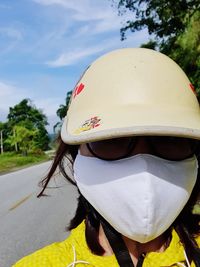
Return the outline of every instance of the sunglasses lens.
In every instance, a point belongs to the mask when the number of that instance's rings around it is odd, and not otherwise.
[[[174,137],[158,136],[153,137],[142,137],[145,141],[145,143],[148,147],[148,153],[158,156],[165,159],[172,160],[176,161],[183,160],[192,156],[196,152],[199,142],[200,141],[184,138]],[[130,155],[135,155],[134,150],[136,144],[140,137],[126,137],[124,138],[119,138],[93,142],[87,144],[88,148],[93,155],[101,159],[108,160],[115,160],[126,157]]]
[[[150,137],[150,140],[152,148],[155,154],[163,158],[171,160],[183,160],[192,156],[195,152],[197,148],[199,142],[197,140],[187,139],[188,138],[170,137],[161,136],[159,137]]]
[[[120,138],[112,139],[101,141],[94,142],[88,143],[88,147],[92,154],[99,158],[101,158],[107,160],[114,160],[122,158],[129,154],[130,150],[132,150],[133,147],[135,142],[134,143],[135,138],[129,137],[125,138]]]

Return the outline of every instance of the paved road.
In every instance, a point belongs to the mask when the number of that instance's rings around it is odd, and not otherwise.
[[[9,267],[20,258],[25,255],[30,253],[43,246],[53,242],[65,239],[68,235],[65,229],[73,215],[75,210],[77,193],[75,188],[58,175],[55,178],[51,183],[51,187],[59,187],[50,189],[45,192],[50,196],[38,199],[36,196],[40,189],[38,186],[38,181],[46,174],[51,162],[47,162],[42,164],[31,167],[12,173],[0,176],[0,259],[0,267]]]

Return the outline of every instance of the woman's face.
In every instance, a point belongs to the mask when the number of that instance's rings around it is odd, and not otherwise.
[[[78,155],[75,161],[74,168],[76,184],[84,198],[99,212],[102,217],[124,236],[141,243],[145,243],[154,239],[170,227],[188,201],[197,178],[197,160],[193,156],[196,142],[186,138],[141,136],[142,137],[133,137],[119,138],[83,144],[80,147],[80,154],[83,156]],[[107,159],[109,162],[92,158],[95,157],[102,159]],[[113,161],[120,158],[127,158],[119,161]],[[188,161],[182,159],[190,158]]]

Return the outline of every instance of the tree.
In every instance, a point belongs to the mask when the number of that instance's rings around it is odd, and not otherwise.
[[[141,46],[159,50],[174,59],[185,71],[195,86],[198,93],[200,94],[200,80],[199,76],[200,68],[200,0],[181,0],[177,1],[169,0],[166,1],[162,0],[119,0],[118,4],[119,15],[123,16],[127,11],[131,11],[133,15],[133,19],[127,21],[120,31],[122,40],[126,39],[126,34],[129,29],[132,33],[133,32],[147,28],[150,36],[154,37],[146,44]]]
[[[195,13],[191,18],[187,25],[186,29],[185,30],[182,34],[177,37],[173,45],[168,44],[162,45],[160,50],[166,54],[167,54],[177,62],[179,63],[179,64],[185,71],[188,75],[191,81],[194,85],[196,89],[198,95],[200,96],[200,12],[195,12]]]
[[[54,131],[60,130],[61,124],[62,126],[62,121],[66,115],[68,109],[72,94],[72,91],[69,91],[67,94],[65,101],[65,104],[61,104],[58,109],[56,113],[58,117],[59,117],[61,121],[55,124],[54,127]]]
[[[13,127],[13,134],[11,135],[6,139],[6,143],[8,143],[12,146],[10,147],[15,147],[16,152],[20,151],[24,154],[22,155],[27,155],[28,151],[32,150],[35,148],[34,143],[34,137],[37,133],[37,130],[30,130],[25,127],[17,125]]]
[[[26,124],[27,127],[33,127],[37,128],[42,125],[43,126],[44,126],[48,125],[47,118],[43,113],[43,112],[35,107],[32,103],[30,99],[23,99],[20,103],[16,105],[12,108],[13,107],[10,107],[8,116],[7,117],[9,122],[12,124],[12,123],[17,124]]]
[[[42,111],[36,108],[33,104],[30,99],[23,99],[21,102],[13,107],[10,107],[8,117],[7,115],[8,121],[7,123],[8,127],[7,136],[11,135],[12,137],[13,135],[13,130],[17,126],[24,128],[28,136],[28,132],[29,130],[29,134],[34,132],[36,134],[32,135],[32,136],[34,144],[34,147],[42,150],[46,150],[48,147],[49,140],[48,133],[45,127],[48,123],[47,121],[47,117],[44,115]],[[7,142],[8,143],[11,145],[11,143]],[[15,139],[13,136],[13,140]],[[19,132],[22,133],[22,131]]]
[[[6,140],[6,139],[9,135],[11,131],[11,127],[10,129],[8,122],[1,122],[0,125],[0,130],[4,132],[2,132],[3,137],[2,135],[3,141],[3,150],[5,151],[9,151],[10,149],[10,145],[4,141]]]
[[[72,91],[69,91],[67,94],[65,101],[65,104],[60,105],[56,113],[57,113],[57,115],[60,119],[61,120],[66,116],[66,112],[67,112],[71,97],[72,93]]]
[[[134,16],[134,20],[128,20],[125,25],[121,30],[122,38],[125,38],[125,34],[127,30],[131,30],[132,32],[140,30],[147,27],[150,35],[153,34],[164,42],[163,38],[167,38],[171,37],[176,36],[185,31],[186,26],[188,22],[195,12],[198,12],[200,8],[200,4],[199,0],[181,0],[177,1],[169,0],[165,1],[165,0],[120,0],[118,4],[119,12],[122,15],[128,10],[132,11]]]
[[[4,123],[0,121],[0,130],[3,130],[4,126]]]

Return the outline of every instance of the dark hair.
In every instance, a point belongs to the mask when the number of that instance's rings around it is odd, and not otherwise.
[[[193,190],[190,198],[186,205],[182,211],[174,222],[166,232],[165,234],[170,237],[172,228],[174,228],[178,234],[183,245],[187,255],[190,262],[193,260],[195,263],[200,257],[200,250],[195,240],[196,237],[200,235],[200,214],[194,214],[193,209],[194,206],[197,202],[199,193],[200,183],[200,173],[199,171],[196,183]],[[103,255],[104,250],[99,243],[98,238],[99,227],[100,223],[94,212],[92,212],[85,204],[85,200],[81,193],[78,199],[78,203],[76,213],[74,217],[71,221],[68,230],[71,230],[75,228],[84,220],[86,225],[86,230],[85,234],[87,243],[92,252],[98,255]],[[69,177],[73,174],[73,162],[78,152],[79,146],[65,144],[59,136],[59,145],[53,162],[50,170],[48,174],[40,183],[43,187],[43,188],[38,197],[42,196],[49,182],[57,167],[59,167],[60,171],[67,180],[72,184],[76,185],[72,178]],[[66,172],[66,160],[70,169],[70,174]],[[198,153],[197,158],[200,164],[200,158]]]

